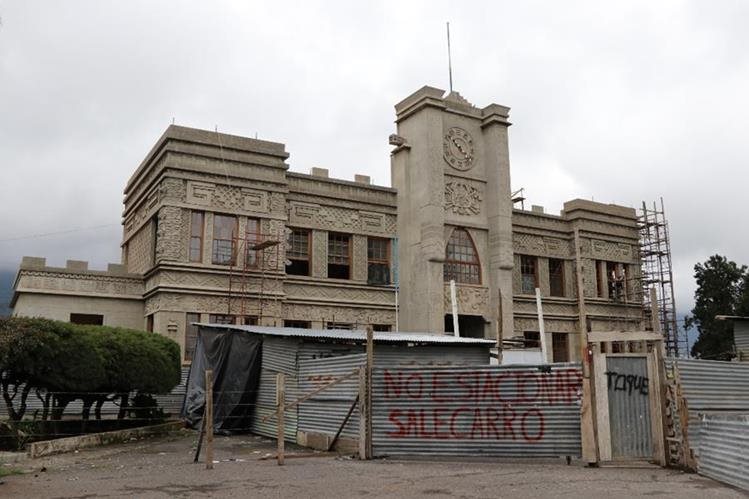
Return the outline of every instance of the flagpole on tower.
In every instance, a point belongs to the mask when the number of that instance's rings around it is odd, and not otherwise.
[[[449,22],[447,22],[447,39],[448,57],[449,79],[449,89],[452,94],[453,88],[452,70],[451,63],[451,56],[450,37],[450,33]]]

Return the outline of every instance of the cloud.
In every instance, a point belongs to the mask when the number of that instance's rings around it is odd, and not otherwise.
[[[464,2],[260,2],[134,1],[121,3],[93,1],[49,2],[0,2],[0,176],[2,238],[119,222],[122,190],[128,177],[172,119],[181,124],[285,142],[292,171],[306,171],[313,166],[329,167],[333,176],[352,179],[355,173],[369,174],[377,184],[390,184],[388,134],[395,130],[393,104],[425,84],[447,87],[445,21],[451,21],[455,88],[480,107],[494,101],[511,107],[510,147],[513,185],[527,187],[528,201],[556,213],[565,199],[580,197],[635,206],[663,197],[671,225],[677,302],[682,311],[691,307],[693,264],[717,252],[748,264],[749,234],[735,223],[744,214],[749,98],[744,87],[749,78],[748,34],[743,21],[749,16],[749,4],[689,2]],[[99,267],[119,257],[120,228],[113,227],[60,236],[0,243],[0,267],[14,268],[24,254],[45,256],[61,264],[67,257],[90,260]]]

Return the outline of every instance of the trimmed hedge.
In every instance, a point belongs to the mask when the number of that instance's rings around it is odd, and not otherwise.
[[[88,419],[91,408],[95,407],[97,420],[104,401],[118,400],[120,405],[119,418],[125,417],[130,393],[155,394],[167,393],[180,383],[181,363],[179,345],[172,340],[156,334],[116,327],[75,325],[43,318],[0,318],[0,386],[11,420],[21,420],[26,412],[26,401],[32,390],[45,396],[43,419],[59,420],[68,404],[77,398],[83,401],[82,419]]]

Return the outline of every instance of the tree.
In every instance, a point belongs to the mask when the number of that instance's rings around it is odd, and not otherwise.
[[[716,315],[739,315],[749,313],[749,274],[745,265],[740,266],[721,255],[713,255],[706,262],[695,264],[694,275],[697,285],[695,293],[695,303],[691,315],[686,318],[686,327],[696,326],[699,333],[698,339],[692,348],[692,356],[703,359],[730,360],[733,356],[733,332],[731,322],[715,320]]]

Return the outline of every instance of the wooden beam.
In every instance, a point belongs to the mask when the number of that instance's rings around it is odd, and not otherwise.
[[[650,331],[596,331],[587,333],[587,340],[591,343],[614,342],[652,341],[662,341],[663,339],[662,335],[656,332]]]
[[[284,373],[277,373],[276,384],[276,396],[277,420],[277,459],[278,465],[284,465],[284,450],[285,446],[284,421],[285,385],[285,377]]]
[[[372,384],[374,352],[373,335],[373,329],[370,324],[366,329],[366,335],[367,339],[366,348],[366,402],[365,407],[367,412],[366,417],[366,454],[368,459],[372,457]]]
[[[584,293],[585,292],[582,260],[581,253],[582,252],[579,228],[574,228],[576,275],[578,306],[578,348],[583,373],[582,385],[581,422],[581,436],[582,458],[589,464],[597,464],[599,460],[594,412],[596,405],[594,383],[591,374],[590,358],[587,339],[588,323]]]
[[[205,372],[205,407],[204,411],[206,447],[205,458],[206,469],[213,469],[213,436],[214,431],[213,424],[213,373],[212,369],[207,369]]]
[[[306,394],[284,407],[285,411],[293,408],[317,394],[339,383],[355,376],[358,372],[358,368],[350,373],[334,380]],[[259,422],[263,423],[277,416],[277,413],[271,413],[262,418]]]
[[[359,404],[359,413],[360,417],[359,422],[359,458],[363,460],[367,460],[367,453],[366,430],[367,426],[366,415],[366,368],[364,367],[358,369],[359,377],[359,394],[358,398]]]

